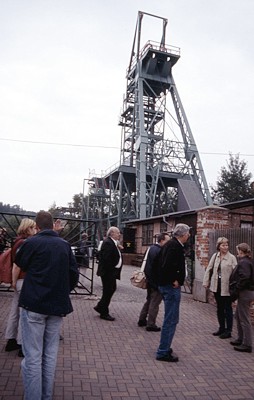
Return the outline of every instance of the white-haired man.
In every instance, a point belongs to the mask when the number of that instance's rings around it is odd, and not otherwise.
[[[177,323],[179,322],[179,311],[181,295],[181,285],[183,285],[185,277],[185,264],[184,245],[187,241],[190,235],[189,231],[190,227],[186,224],[178,223],[173,230],[173,238],[170,240],[163,246],[160,261],[160,265],[158,271],[158,287],[164,302],[164,319],[161,334],[160,343],[157,352],[156,359],[160,361],[174,362],[178,362],[178,357],[172,353],[171,345],[175,332]]]
[[[116,280],[120,278],[122,266],[122,257],[119,248],[120,230],[116,227],[111,226],[107,233],[107,238],[103,242],[100,251],[99,263],[97,273],[97,275],[101,277],[102,285],[102,295],[101,299],[98,303],[94,308],[96,312],[100,313],[100,318],[109,321],[113,321],[116,319],[109,314],[109,305],[112,297],[117,288]]]

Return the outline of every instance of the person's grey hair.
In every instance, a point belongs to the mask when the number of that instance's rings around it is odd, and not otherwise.
[[[117,229],[119,229],[117,227],[113,226],[112,226],[108,229],[107,233],[107,237],[111,237],[112,233],[113,232]]]
[[[176,237],[181,237],[185,235],[187,233],[189,233],[190,227],[188,225],[181,223],[180,223],[176,225],[173,231],[173,236]]]

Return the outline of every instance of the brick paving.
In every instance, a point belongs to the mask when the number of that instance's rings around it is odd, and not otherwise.
[[[60,342],[54,392],[54,400],[136,400],[140,399],[149,400],[173,399],[184,400],[241,400],[254,399],[254,354],[235,352],[228,340],[222,340],[211,334],[217,327],[215,306],[193,301],[191,295],[183,293],[181,307],[180,320],[173,343],[173,348],[179,357],[179,363],[158,362],[154,359],[160,336],[158,332],[149,332],[137,326],[137,319],[145,298],[145,291],[132,287],[128,280],[134,267],[124,266],[122,279],[118,284],[118,289],[114,296],[110,311],[117,319],[113,322],[103,321],[93,309],[101,292],[99,277],[95,277],[94,296],[72,296],[74,312],[65,318],[62,330],[64,340]],[[23,391],[20,369],[20,359],[15,351],[8,353],[4,352],[5,341],[4,336],[5,325],[12,294],[0,292],[0,400],[21,400]],[[163,315],[163,305],[161,306],[157,322],[161,326]]]

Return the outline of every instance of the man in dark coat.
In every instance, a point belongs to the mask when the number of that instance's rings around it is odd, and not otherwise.
[[[25,241],[16,253],[15,262],[26,274],[19,299],[22,338],[22,349],[25,356],[21,364],[24,387],[24,400],[40,399],[44,398],[51,399],[53,395],[53,387],[62,317],[72,312],[73,310],[69,295],[70,291],[77,285],[79,275],[76,262],[69,243],[60,237],[53,229],[53,219],[50,213],[41,210],[37,215],[35,221],[39,232]]]
[[[122,266],[122,259],[121,254],[119,248],[120,230],[116,227],[110,227],[107,233],[107,238],[103,242],[101,247],[97,275],[101,277],[102,285],[102,298],[94,308],[100,315],[100,318],[109,321],[114,321],[115,318],[109,314],[109,305],[112,297],[117,288],[116,281],[118,279],[120,279],[121,270]]]
[[[189,232],[190,228],[188,225],[180,223],[176,225],[173,231],[173,238],[166,243],[163,247],[158,274],[158,286],[164,301],[164,319],[161,333],[161,337],[156,359],[160,361],[174,362],[178,362],[178,357],[172,354],[171,344],[175,333],[177,323],[179,322],[179,311],[181,295],[181,285],[183,285],[185,278],[185,264],[184,245],[187,241],[190,235]]]

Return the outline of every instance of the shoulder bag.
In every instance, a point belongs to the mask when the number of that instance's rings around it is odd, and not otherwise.
[[[139,288],[145,289],[147,288],[147,284],[145,275],[144,271],[146,263],[147,258],[150,248],[146,251],[146,253],[144,259],[143,259],[141,267],[139,271],[134,271],[133,274],[130,279],[132,285]]]

